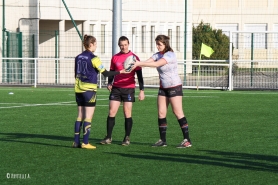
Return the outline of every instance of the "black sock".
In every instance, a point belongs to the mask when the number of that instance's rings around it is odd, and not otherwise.
[[[158,118],[158,124],[159,128],[160,138],[163,142],[166,142],[166,136],[167,126],[167,122],[166,118]]]
[[[74,133],[75,133],[74,138],[75,143],[78,144],[80,143],[80,132],[82,124],[82,120],[81,122],[80,119],[75,122]]]
[[[186,140],[190,141],[188,128],[188,124],[186,118],[184,117],[178,120],[178,121],[180,125],[184,138],[184,139],[188,139]]]
[[[125,118],[125,136],[130,136],[130,135],[132,128],[133,122],[132,117],[128,118]]]
[[[115,124],[115,117],[109,117],[108,115],[107,120],[107,137],[110,138],[112,137],[112,134],[113,128]]]
[[[91,120],[86,120],[85,118],[83,125],[83,142],[84,144],[88,144],[89,143],[89,139],[91,128]]]

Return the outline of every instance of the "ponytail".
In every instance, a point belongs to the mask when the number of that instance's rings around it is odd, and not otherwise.
[[[83,47],[84,45],[85,49],[88,49],[90,47],[90,43],[94,44],[96,42],[96,38],[93,36],[92,36],[85,34],[84,36],[83,43]]]

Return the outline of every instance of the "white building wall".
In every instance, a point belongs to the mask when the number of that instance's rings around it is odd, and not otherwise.
[[[262,0],[258,1],[248,0],[236,0],[232,1],[228,0],[195,0],[193,3],[193,23],[194,25],[198,24],[202,21],[209,24],[214,29],[219,27],[219,25],[231,25],[238,24],[238,31],[247,31],[245,26],[259,24],[266,25],[267,31],[275,31],[273,25],[278,24],[278,0]],[[265,49],[255,50],[254,59],[261,59],[278,58],[277,52],[269,49],[273,44],[267,43],[268,50]],[[239,50],[235,49],[233,55],[234,53],[234,58],[241,59],[250,59],[250,49]],[[238,48],[244,48],[245,46],[246,35],[242,34],[238,34]],[[267,39],[267,42],[271,42],[271,39]],[[254,31],[259,31],[258,29],[254,28]],[[234,31],[232,27],[230,31]],[[227,28],[225,31],[229,31]],[[249,28],[248,31],[252,31]]]
[[[243,30],[244,24],[247,23],[267,23],[272,24],[278,20],[277,14],[277,0],[251,1],[253,0],[237,0],[233,1],[227,0],[195,0],[193,3],[193,23],[200,23],[202,19],[205,23],[209,23],[213,28],[215,24],[224,23],[226,24],[231,23],[239,23],[239,30]]]
[[[168,29],[172,28],[172,43],[177,42],[176,33],[176,27],[180,26],[180,47],[178,52],[175,44],[172,44],[173,49],[175,50],[179,60],[183,60],[184,56],[184,35],[186,35],[186,53],[187,59],[191,59],[192,45],[192,24],[199,24],[203,19],[204,23],[209,23],[214,29],[221,25],[237,25],[238,31],[243,31],[247,24],[267,24],[267,31],[277,31],[278,17],[278,0],[195,0],[187,0],[187,32],[184,33],[185,26],[184,22],[185,18],[185,0],[136,0],[132,1],[126,0],[122,0],[122,8],[123,30],[130,40],[131,46],[142,60],[146,59],[152,55],[151,43],[152,41],[150,36],[151,26],[155,26],[155,34],[167,34]],[[47,35],[44,31],[49,30],[53,32],[59,29],[59,57],[72,57],[82,51],[82,44],[78,35],[71,21],[67,11],[62,1],[52,0],[43,1],[39,0],[6,0],[6,14],[5,18],[6,22],[6,29],[15,32],[19,26],[21,31],[35,32],[40,29],[39,39],[38,56],[43,57],[55,56],[55,37]],[[109,0],[93,0],[72,1],[66,0],[67,5],[72,16],[76,22],[81,34],[90,34],[90,24],[94,24],[94,35],[98,41],[98,47],[96,54],[103,58],[107,59],[111,58],[112,48],[112,31],[113,1]],[[142,25],[146,26],[145,50],[142,53]],[[105,46],[102,45],[101,38],[101,25],[105,23]],[[137,35],[132,35],[132,27],[137,27]],[[268,52],[263,52],[266,54],[260,54],[260,58],[267,58]],[[24,18],[40,18],[40,21],[35,20],[21,19]],[[242,51],[242,56],[249,56],[248,52]],[[0,3],[1,7],[0,12],[2,18],[2,0]],[[2,31],[2,19],[0,19],[0,26]],[[105,47],[105,52],[100,51],[102,47]],[[239,35],[239,47],[242,42]],[[2,33],[0,37],[2,44]],[[273,39],[278,38],[273,35]],[[190,67],[186,69],[190,72]],[[60,32],[65,29],[64,33]],[[0,56],[3,56],[1,51]],[[270,56],[275,57],[275,55]]]
[[[127,22],[129,27],[127,30],[131,31],[132,25],[137,24],[138,35],[142,25],[146,25],[147,37],[149,37],[150,25],[155,25],[158,34],[162,24],[167,32],[167,25],[171,24],[173,33],[175,33],[175,28],[177,24],[180,25],[181,30],[179,31],[183,32],[184,12],[184,2],[177,0],[166,0],[161,1],[157,0],[153,1],[141,0],[139,1],[123,1],[122,8],[123,12],[122,14],[123,22]],[[66,9],[62,1],[52,0],[45,1],[33,0],[24,0],[19,2],[15,0],[11,0],[6,3],[6,27],[12,31],[16,31],[18,20],[24,17],[29,18],[34,17],[39,18],[34,9],[39,9],[40,26],[40,30],[44,29],[48,30],[59,29],[59,21],[70,21],[70,18]],[[80,22],[88,25],[82,26],[85,28],[89,28],[89,24],[95,24],[95,29],[96,37],[99,35],[101,24],[106,24],[106,31],[111,33],[107,35],[108,41],[112,32],[112,18],[113,14],[112,9],[112,0],[99,0],[93,1],[89,0],[85,0],[81,3],[78,1],[65,1],[70,12],[73,18],[76,22]],[[22,20],[20,26],[21,30],[35,30],[38,26],[33,24],[26,20]],[[80,31],[83,34],[89,31],[81,28]],[[43,54],[43,50],[39,52],[45,56],[50,55],[47,52]],[[150,47],[150,41],[146,42],[146,47]],[[111,50],[111,46],[107,46],[107,51]],[[40,43],[42,47],[47,43]],[[49,42],[53,42],[52,38]],[[151,54],[147,52],[147,55]],[[33,28],[26,28],[31,27]]]

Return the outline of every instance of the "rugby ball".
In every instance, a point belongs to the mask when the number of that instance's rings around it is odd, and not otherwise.
[[[125,71],[129,72],[129,70],[130,72],[132,68],[134,64],[133,64],[136,60],[134,55],[130,55],[132,56],[127,57],[125,61],[124,62],[124,67]]]

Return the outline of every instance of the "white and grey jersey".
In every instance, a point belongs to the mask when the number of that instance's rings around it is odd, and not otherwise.
[[[167,62],[168,63],[162,66],[158,67],[157,68],[157,72],[158,70],[160,80],[160,84],[162,88],[168,88],[177,86],[182,84],[182,82],[178,74],[178,62],[176,56],[174,52],[169,51],[163,54],[159,52],[155,53],[152,57],[155,61],[157,61],[162,58],[166,60]]]

